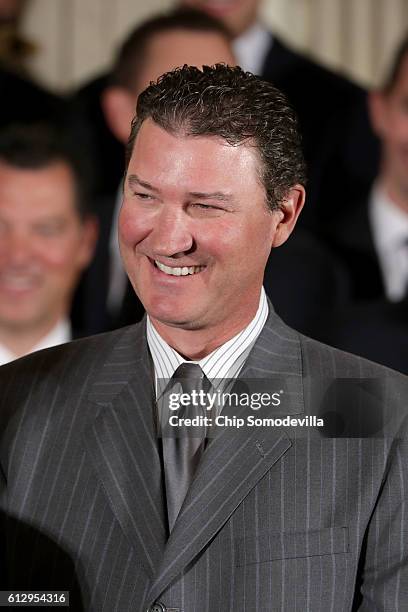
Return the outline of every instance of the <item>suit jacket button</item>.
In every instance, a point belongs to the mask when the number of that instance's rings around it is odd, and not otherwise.
[[[160,602],[156,602],[150,606],[147,612],[167,612],[167,607],[163,604]]]

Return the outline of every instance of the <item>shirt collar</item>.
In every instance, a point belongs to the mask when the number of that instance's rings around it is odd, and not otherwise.
[[[27,354],[40,350],[68,342],[72,339],[72,334],[71,325],[68,319],[64,318],[57,323],[52,330],[37,343]],[[0,365],[3,365],[16,359],[18,357],[3,345],[0,345]]]
[[[268,317],[269,309],[265,292],[262,286],[257,312],[251,322],[242,330],[232,338],[199,361],[194,363],[198,363],[209,380],[232,378],[237,377],[245,362]],[[149,317],[147,317],[147,340],[154,366],[156,383],[161,379],[170,379],[179,365],[187,361],[161,337],[152,324]]]
[[[239,64],[244,70],[252,72],[253,74],[260,75],[262,72],[264,61],[272,39],[271,34],[260,22],[256,22],[249,28],[233,41],[233,49]]]
[[[378,250],[383,251],[389,251],[399,247],[408,236],[408,215],[398,208],[389,197],[380,182],[374,184],[371,194],[369,213],[374,242]]]

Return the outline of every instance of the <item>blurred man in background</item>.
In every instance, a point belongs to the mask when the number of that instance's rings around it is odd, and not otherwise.
[[[384,297],[393,302],[401,300],[406,293],[408,280],[408,85],[408,36],[402,43],[393,60],[391,68],[382,88],[370,94],[371,116],[373,127],[381,141],[381,164],[379,172],[369,192],[360,200],[353,200],[353,213],[340,215],[328,234],[339,253],[346,260],[353,283],[353,297],[358,300]]]
[[[122,178],[125,161],[125,148],[130,131],[131,120],[134,116],[138,95],[150,82],[171,69],[185,64],[201,66],[221,62],[234,65],[235,61],[230,45],[230,38],[224,26],[211,17],[192,9],[178,9],[155,17],[144,22],[131,32],[120,48],[109,78],[100,95],[100,102],[104,121],[117,144],[112,147],[108,146],[101,150],[106,159],[102,162],[95,149],[95,160],[102,183],[109,174],[109,183],[114,184],[114,191],[108,189],[104,198],[98,199],[97,210],[99,216],[101,229],[95,260],[90,271],[87,292],[87,311],[86,328],[91,334],[139,320],[145,312],[128,281],[120,257],[117,239],[117,220],[123,195]],[[97,140],[100,131],[96,129],[94,135]],[[100,174],[106,165],[106,170]]]
[[[11,127],[0,132],[0,364],[5,363],[33,351],[63,343],[72,339],[77,331],[72,328],[69,317],[73,295],[82,272],[90,262],[96,238],[96,221],[87,211],[78,170],[72,156],[61,142],[60,135],[45,127],[33,126],[29,127]]]
[[[381,142],[381,164],[379,172],[370,190],[363,199],[354,201],[352,213],[341,215],[331,227],[327,237],[347,266],[352,283],[352,296],[357,303],[338,321],[334,335],[328,339],[338,346],[354,351],[408,373],[408,140],[408,37],[405,37],[395,55],[389,73],[381,89],[370,94],[371,116],[373,127]]]
[[[18,71],[25,71],[25,63],[27,59],[35,49],[34,45],[26,40],[20,33],[20,23],[24,8],[27,3],[27,0],[0,0],[0,61],[2,65]]]

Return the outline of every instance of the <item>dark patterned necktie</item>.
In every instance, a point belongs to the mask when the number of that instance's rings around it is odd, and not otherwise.
[[[194,428],[182,427],[178,433],[179,437],[167,435],[163,437],[163,454],[169,529],[170,533],[173,528],[175,522],[205,448],[206,430],[204,426]],[[191,395],[193,391],[199,392],[210,386],[199,364],[185,362],[178,367],[173,376],[181,385],[183,393]],[[190,406],[180,406],[176,413],[179,418],[191,417],[205,415],[205,408],[201,406],[194,407]]]

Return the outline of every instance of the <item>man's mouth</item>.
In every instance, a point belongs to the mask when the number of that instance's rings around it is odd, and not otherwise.
[[[156,260],[154,260],[155,265],[159,270],[168,275],[179,276],[195,275],[203,270],[206,266],[197,266],[171,267],[167,266]]]
[[[36,280],[32,276],[9,274],[4,274],[0,275],[0,288],[7,291],[28,291],[34,288],[37,284]]]

